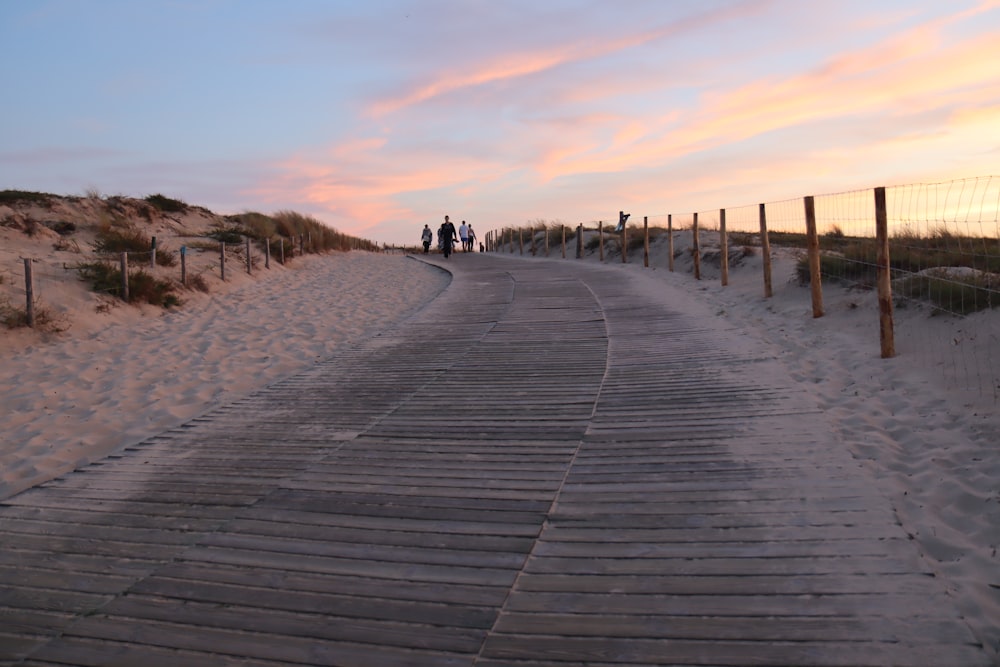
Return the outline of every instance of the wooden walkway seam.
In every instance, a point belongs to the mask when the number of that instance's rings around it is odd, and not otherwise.
[[[727,353],[730,332],[694,317],[629,272],[574,263],[463,253],[430,260],[454,274],[443,294],[400,326],[347,348],[312,368],[102,461],[0,502],[0,666],[53,667],[57,665],[438,666],[487,667],[705,665],[991,665],[990,659],[862,466],[820,429],[821,415],[763,351]]]

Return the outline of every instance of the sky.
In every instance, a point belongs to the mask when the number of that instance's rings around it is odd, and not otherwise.
[[[480,231],[541,221],[569,224],[616,220],[620,209],[640,218],[863,189],[1000,174],[1000,0],[388,0],[1,0],[0,10],[0,189],[144,197],[158,193],[222,213],[296,211],[344,232],[388,244],[417,244],[424,223],[436,228],[446,214]]]

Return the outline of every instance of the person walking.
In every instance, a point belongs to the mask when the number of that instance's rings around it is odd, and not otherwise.
[[[423,250],[424,254],[429,254],[429,248],[433,238],[433,234],[428,225],[426,223],[424,228],[423,228],[421,237],[423,246]]]
[[[452,222],[450,222],[449,216],[445,215],[445,221],[441,228],[441,232],[442,250],[445,258],[449,258],[453,248],[456,237],[456,229]]]
[[[471,224],[469,224],[467,230],[467,244],[469,252],[475,252],[475,233]]]
[[[459,236],[461,240],[462,246],[462,251],[467,252],[469,248],[468,239],[468,227],[464,219],[458,229]]]

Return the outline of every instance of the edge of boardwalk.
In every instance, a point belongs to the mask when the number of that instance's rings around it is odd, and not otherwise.
[[[3,664],[478,665],[988,665],[986,655],[862,468],[813,425],[815,411],[764,356],[726,355],[716,323],[692,318],[626,276],[607,281],[607,272],[460,254],[448,261],[455,278],[443,294],[411,319],[310,369],[97,464],[0,503],[0,582],[0,660]]]

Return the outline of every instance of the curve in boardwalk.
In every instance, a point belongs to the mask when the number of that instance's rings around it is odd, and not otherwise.
[[[455,278],[443,295],[402,326],[342,352],[323,364],[109,459],[7,500],[0,508],[0,665],[572,665],[984,665],[990,663],[860,467],[814,424],[811,407],[766,359],[731,338],[634,276],[602,267],[458,254],[447,263]]]

